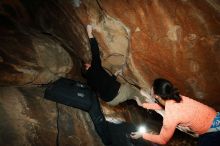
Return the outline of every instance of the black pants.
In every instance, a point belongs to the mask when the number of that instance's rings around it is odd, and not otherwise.
[[[64,78],[60,78],[60,79],[54,82],[54,83],[47,87],[44,96],[47,99],[54,101],[58,103],[64,104],[68,106],[80,109],[88,112],[94,124],[95,129],[105,145],[109,145],[111,142],[111,138],[110,133],[107,122],[105,118],[101,109],[100,104],[94,92],[85,84],[72,80]]]
[[[220,146],[220,131],[216,132],[213,132],[204,134],[199,137],[198,146]]]
[[[92,104],[90,110],[88,111],[91,118],[94,124],[95,129],[98,134],[102,140],[102,142],[106,145],[110,145],[111,143],[111,137],[109,128],[106,120],[104,116],[100,107],[100,104],[97,98],[95,97],[93,98],[92,99]]]

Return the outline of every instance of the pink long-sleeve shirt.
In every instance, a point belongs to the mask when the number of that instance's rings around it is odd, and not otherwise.
[[[143,138],[159,144],[166,144],[172,136],[174,132],[176,127],[178,124],[180,125],[189,127],[191,130],[200,135],[206,133],[211,126],[214,119],[217,113],[214,109],[210,107],[185,96],[181,96],[182,100],[179,104],[173,100],[167,100],[165,103],[165,113],[163,119],[163,125],[162,127],[159,135],[148,134],[148,133],[143,134]],[[161,109],[163,108],[159,105],[155,103],[144,103],[143,106],[144,108],[156,110],[157,109]]]

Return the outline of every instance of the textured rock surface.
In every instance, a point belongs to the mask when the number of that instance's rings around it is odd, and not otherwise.
[[[219,95],[220,79],[219,75],[220,69],[220,55],[219,51],[220,33],[219,27],[220,21],[220,3],[216,0],[207,0],[199,2],[192,0],[183,0],[179,1],[169,0],[153,0],[145,1],[141,0],[135,1],[130,0],[126,1],[124,0],[116,2],[112,0],[98,1],[83,0],[80,6],[76,8],[78,15],[85,24],[89,22],[94,24],[98,33],[97,36],[102,47],[103,55],[103,60],[108,60],[108,56],[114,56],[114,54],[124,58],[112,65],[113,69],[124,66],[121,64],[126,64],[125,71],[125,78],[131,76],[137,84],[147,89],[156,77],[163,77],[172,81],[180,90],[182,94],[190,96],[207,103],[219,109],[219,105],[220,101],[218,97]],[[85,20],[85,14],[88,14],[87,18]],[[108,68],[112,66],[107,64]]]
[[[216,0],[206,0],[202,1],[190,0],[122,0],[118,1],[112,0],[36,0],[32,2],[28,0],[1,0],[0,5],[0,84],[8,87],[1,87],[0,101],[1,115],[0,123],[1,135],[0,145],[56,145],[57,127],[57,109],[55,103],[42,100],[42,89],[27,87],[27,85],[44,84],[54,80],[61,76],[67,76],[74,79],[81,79],[79,72],[80,60],[90,61],[90,54],[87,36],[84,27],[90,22],[95,28],[95,35],[100,45],[103,64],[109,71],[113,72],[119,69],[123,69],[123,75],[122,82],[127,81],[138,85],[148,90],[154,78],[163,77],[172,81],[180,90],[182,94],[192,97],[220,110],[219,90],[220,84],[220,28],[220,2]],[[92,145],[97,146],[102,145],[92,126],[87,114],[79,110],[70,108],[60,105],[60,128],[60,145]],[[126,104],[115,108],[110,107],[103,104],[103,109],[107,117],[141,123],[147,114],[136,114],[141,112],[133,105]],[[186,141],[178,136],[167,145],[195,145],[192,139]],[[25,87],[12,87],[17,85]]]
[[[0,134],[1,136],[0,145],[9,146],[33,145],[46,146],[56,146],[58,141],[60,145],[64,146],[71,145],[75,146],[79,145],[88,146],[92,144],[95,145],[102,145],[99,138],[96,133],[94,129],[93,125],[87,113],[80,110],[61,105],[56,106],[56,103],[43,99],[43,88],[30,87],[26,88],[18,87],[20,88],[10,87],[2,87],[0,90],[0,106],[1,110],[0,114],[1,116],[0,127],[1,129]],[[59,130],[59,140],[57,141],[58,128]],[[59,111],[59,117],[57,116]]]
[[[0,69],[1,69],[0,76],[0,85],[15,85],[38,84],[42,84],[50,82],[51,80],[55,80],[59,76],[65,76],[66,73],[70,72],[73,66],[73,62],[70,56],[64,48],[60,44],[48,37],[44,35],[39,35],[35,34],[34,36],[30,35],[25,35],[17,33],[7,34],[0,38],[0,44],[1,48],[0,50],[2,59]]]

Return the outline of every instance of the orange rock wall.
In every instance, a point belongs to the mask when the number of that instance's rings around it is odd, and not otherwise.
[[[106,56],[119,52],[106,42],[102,43],[107,38],[105,34],[107,30],[112,36],[113,42],[119,44],[113,47],[124,50],[125,62],[127,65],[124,74],[136,80],[134,81],[144,88],[149,88],[153,80],[158,77],[166,78],[172,81],[180,90],[182,94],[201,100],[219,109],[220,102],[219,98],[220,80],[220,32],[220,2],[216,0],[206,0],[202,1],[190,0],[182,0],[178,1],[172,0],[122,0],[118,1],[110,0],[95,1],[83,0],[80,6],[76,9],[84,24],[91,23],[95,26],[98,33],[98,37],[104,52]],[[127,48],[115,40],[119,36],[127,38]],[[116,26],[119,22],[122,27],[118,31]],[[125,29],[127,34],[119,31]],[[108,30],[104,29],[111,28]]]

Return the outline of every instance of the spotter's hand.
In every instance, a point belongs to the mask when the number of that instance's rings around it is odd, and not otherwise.
[[[142,133],[138,132],[131,132],[130,136],[131,136],[132,139],[138,139],[142,137]]]

